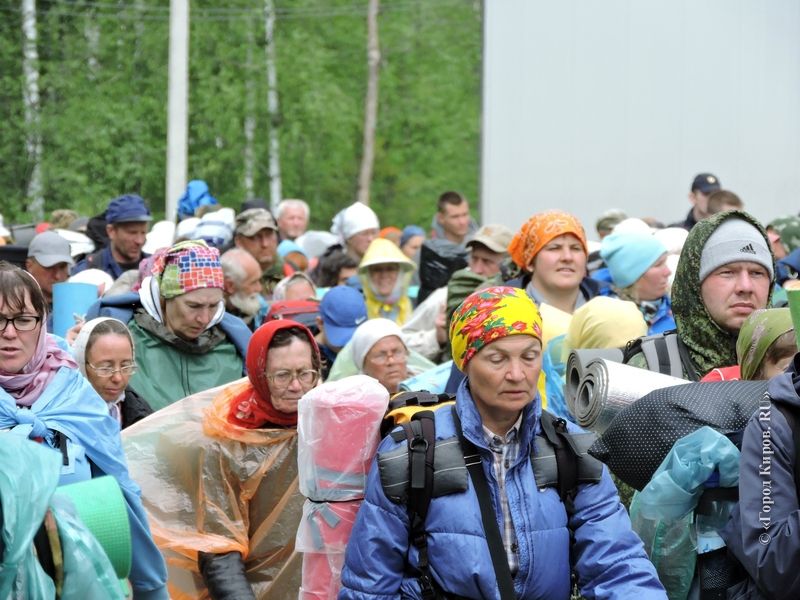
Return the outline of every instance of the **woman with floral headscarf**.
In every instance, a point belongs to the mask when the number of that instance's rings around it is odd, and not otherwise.
[[[319,383],[321,354],[309,329],[290,320],[271,320],[255,331],[247,349],[247,378],[190,396],[159,412],[125,434],[126,451],[134,476],[143,482],[143,498],[156,539],[169,564],[169,590],[173,598],[249,599],[298,597],[302,557],[295,549],[295,537],[302,515],[304,498],[298,491],[298,403],[301,397]]]
[[[510,281],[508,285],[525,289],[529,296],[538,304],[546,303],[569,314],[602,291],[601,283],[587,277],[586,265],[588,252],[584,228],[576,217],[564,211],[550,210],[533,215],[514,236],[509,246],[511,258],[524,274],[520,278]]]
[[[193,393],[220,385],[242,377],[246,349],[251,333],[243,322],[225,311],[223,296],[223,278],[218,249],[208,247],[203,241],[184,241],[159,251],[153,258],[153,263],[138,292],[103,299],[88,312],[87,317],[111,316],[127,324],[135,345],[137,372],[131,377],[130,385],[157,410]]]
[[[453,361],[468,376],[457,391],[455,407],[445,406],[435,411],[436,457],[445,444],[459,443],[459,433],[475,448],[460,450],[478,459],[484,473],[490,501],[503,545],[499,560],[507,563],[515,598],[542,598],[566,600],[570,597],[572,572],[576,572],[583,595],[590,598],[660,600],[667,598],[618,498],[613,482],[604,467],[595,482],[580,485],[571,503],[563,503],[557,491],[536,478],[531,459],[533,443],[540,430],[542,414],[538,390],[541,361],[541,318],[533,301],[520,288],[492,287],[472,293],[453,314],[450,331]],[[385,463],[369,472],[365,502],[360,508],[346,553],[339,599],[422,598],[418,548],[410,547],[409,511],[403,500],[390,500],[381,481]],[[424,524],[432,592],[445,597],[498,598],[498,579],[484,529],[475,485],[463,473],[463,486],[433,494]],[[405,457],[398,453],[408,442],[389,436],[381,444],[377,457]]]

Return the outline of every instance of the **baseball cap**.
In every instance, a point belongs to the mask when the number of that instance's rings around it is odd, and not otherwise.
[[[274,218],[268,210],[261,208],[251,208],[240,213],[236,216],[235,223],[235,234],[249,237],[254,235],[262,229],[267,228],[277,231],[278,229]]]
[[[343,347],[350,340],[358,326],[368,319],[365,301],[361,293],[352,287],[341,285],[332,288],[323,296],[319,310],[325,329],[325,335],[332,346]]]
[[[139,195],[127,194],[114,199],[110,202],[106,211],[106,223],[111,224],[130,222],[148,222],[153,220],[149,209],[142,198]]]
[[[508,247],[513,237],[513,232],[503,225],[489,224],[481,227],[467,243],[466,246],[469,247],[476,243],[480,243],[496,253],[508,253]]]
[[[28,257],[33,258],[43,267],[48,268],[60,263],[66,263],[70,266],[74,264],[70,251],[70,242],[56,233],[51,231],[46,231],[35,236],[32,240],[28,248]]]
[[[705,194],[720,190],[721,186],[719,179],[715,175],[708,173],[700,173],[694,179],[691,188],[692,192],[697,190]]]

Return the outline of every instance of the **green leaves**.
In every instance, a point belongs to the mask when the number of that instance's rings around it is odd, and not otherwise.
[[[191,3],[189,177],[205,179],[220,202],[236,209],[245,198],[244,160],[247,81],[255,88],[255,191],[260,197],[269,197],[267,141],[270,126],[279,126],[283,196],[305,198],[312,207],[312,226],[327,229],[334,213],[354,200],[361,152],[366,70],[366,0],[277,0],[276,5],[275,44],[280,113],[276,123],[270,124],[267,112],[263,4],[257,0],[195,0]],[[168,3],[163,0],[132,0],[126,3],[38,1],[43,179],[47,212],[67,206],[87,215],[100,213],[111,198],[126,191],[142,194],[163,215],[164,199],[168,41]],[[478,185],[481,27],[479,3],[462,0],[383,0],[380,18],[381,63],[376,159],[371,196],[373,206],[384,224],[429,226],[439,193],[454,188],[476,200]],[[10,7],[0,20],[0,183],[4,192],[0,208],[7,221],[24,221],[25,191],[31,167],[25,153],[19,13]]]

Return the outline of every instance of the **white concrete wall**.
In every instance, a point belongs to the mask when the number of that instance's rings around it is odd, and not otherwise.
[[[686,195],[695,173],[708,171],[718,175],[724,187],[739,194],[749,211],[762,220],[800,211],[800,3],[795,0],[485,0],[481,221],[503,223],[515,229],[535,211],[560,207],[579,215],[592,238],[596,219],[608,207],[622,208],[632,216],[652,216],[669,223],[683,218],[690,208]]]

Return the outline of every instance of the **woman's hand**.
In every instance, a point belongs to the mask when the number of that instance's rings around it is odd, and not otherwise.
[[[65,335],[65,339],[70,346],[72,346],[85,323],[85,319],[81,318],[78,321],[76,316],[76,324],[68,330]]]

